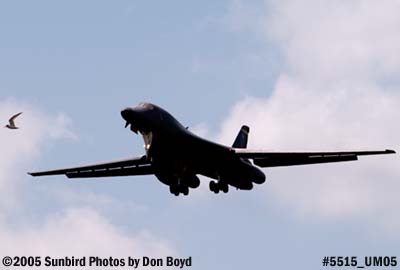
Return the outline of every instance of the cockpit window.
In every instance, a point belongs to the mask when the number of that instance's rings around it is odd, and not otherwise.
[[[154,106],[152,104],[148,103],[140,103],[137,107],[142,109],[153,110],[154,108]]]

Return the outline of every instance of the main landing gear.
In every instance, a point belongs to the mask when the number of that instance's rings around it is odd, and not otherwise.
[[[217,182],[213,181],[210,181],[209,185],[209,189],[216,194],[218,194],[220,190],[221,191],[225,193],[227,193],[229,190],[229,185],[221,181]]]
[[[228,184],[222,181],[217,181],[219,182],[213,181],[212,180],[209,184],[209,186],[210,190],[216,194],[218,194],[221,190],[223,193],[227,193],[229,191],[229,187]],[[173,195],[178,196],[181,194],[185,195],[186,197],[189,193],[189,188],[187,185],[181,184],[176,184],[174,185],[170,185],[169,190],[170,188],[170,193],[175,194]]]
[[[170,188],[170,192],[176,196],[179,196],[180,192],[181,193],[186,196],[189,194],[189,187],[185,185],[171,185]]]

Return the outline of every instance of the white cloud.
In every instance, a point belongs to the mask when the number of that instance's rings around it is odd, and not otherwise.
[[[281,88],[269,99],[264,100],[254,99],[248,99],[238,104],[233,110],[231,118],[225,122],[222,137],[224,141],[233,136],[232,132],[243,123],[249,124],[252,129],[250,133],[249,147],[273,150],[299,151],[304,150],[338,150],[383,149],[387,147],[395,147],[397,139],[400,135],[400,129],[394,125],[387,125],[388,122],[394,122],[400,120],[400,112],[396,109],[400,102],[391,96],[379,96],[380,103],[375,95],[351,92],[341,97],[335,92],[317,97],[311,94],[302,96],[295,92],[301,89],[290,89],[291,85],[287,81],[277,87],[287,87]],[[275,194],[298,212],[311,215],[318,214],[327,217],[337,217],[363,213],[369,209],[373,211],[387,208],[387,191],[400,186],[394,181],[400,174],[396,156],[374,157],[363,157],[357,163],[307,166],[303,168],[293,168],[271,169],[267,170],[267,177],[271,179],[267,190],[275,189]],[[392,211],[396,210],[398,204],[392,206]],[[383,180],[388,185],[382,189]]]
[[[88,208],[81,209],[67,209],[47,219],[44,223],[39,225],[31,224],[25,224],[17,228],[3,227],[0,226],[0,237],[2,241],[0,248],[0,254],[12,256],[50,256],[54,258],[63,258],[67,256],[81,257],[98,256],[102,258],[108,258],[111,256],[115,258],[125,258],[130,257],[153,256],[159,257],[172,256],[176,254],[168,244],[155,238],[148,232],[144,231],[134,236],[117,227],[96,211]]]
[[[263,99],[250,97],[237,103],[223,126],[220,141],[227,141],[234,137],[234,133],[241,124],[249,124],[251,128],[249,145],[253,147],[275,150],[331,150],[396,148],[400,140],[400,105],[399,82],[394,75],[400,72],[400,58],[396,48],[400,48],[400,16],[400,4],[396,1],[337,1],[324,2],[313,0],[305,1],[286,0],[277,2],[264,1],[269,9],[266,16],[253,19],[258,33],[263,35],[266,42],[276,44],[288,62],[282,64],[282,70],[271,96]],[[400,200],[395,191],[400,189],[400,171],[398,156],[360,157],[360,161],[343,164],[320,165],[288,168],[278,168],[267,170],[267,182],[264,186],[269,198],[274,198],[299,216],[306,218],[342,219],[347,218],[366,218],[387,228],[395,228],[393,222],[400,224],[399,206]]]
[[[26,166],[34,161],[40,154],[50,141],[55,141],[62,138],[77,139],[76,135],[71,131],[71,121],[63,113],[53,116],[37,107],[25,102],[11,99],[0,101],[0,121],[5,123],[11,115],[19,111],[25,112],[16,120],[21,129],[17,130],[2,129],[0,133],[0,147],[2,151],[0,158],[0,208],[1,212],[0,219],[0,254],[14,256],[26,255],[63,257],[68,256],[101,256],[105,257],[114,256],[166,256],[175,254],[173,248],[165,242],[156,238],[148,230],[133,234],[120,228],[100,213],[99,209],[109,208],[113,207],[138,211],[144,210],[134,205],[125,205],[115,199],[91,193],[72,194],[70,190],[47,190],[34,189],[38,193],[43,192],[43,194],[35,194],[35,198],[39,198],[44,194],[60,206],[48,211],[42,209],[36,212],[30,201],[26,196],[26,191],[29,187],[26,181]],[[47,192],[53,192],[55,197],[49,196]],[[29,215],[20,217],[21,213],[29,213]],[[83,199],[77,200],[80,195]],[[28,211],[22,209],[33,209]]]
[[[107,195],[94,193],[93,191],[78,191],[75,189],[66,187],[62,189],[57,188],[45,188],[41,191],[51,195],[51,199],[59,202],[70,207],[78,208],[81,207],[88,207],[92,208],[101,209],[103,213],[114,213],[112,214],[121,213],[124,215],[127,213],[142,213],[148,210],[146,206],[138,204],[132,201],[127,202],[125,201],[119,201],[112,197]]]
[[[21,174],[18,168],[30,161],[39,156],[40,151],[45,142],[62,138],[77,139],[76,135],[70,130],[71,122],[65,115],[61,114],[54,116],[49,116],[36,107],[29,104],[12,99],[8,99],[0,102],[0,122],[6,124],[12,115],[18,112],[24,112],[16,120],[17,125],[21,128],[17,130],[11,130],[4,128],[0,131],[0,146],[1,150],[0,163],[0,192],[5,195],[0,198],[0,208],[15,206],[18,200],[14,197],[19,195],[18,189],[21,189]]]
[[[400,40],[400,20],[397,15],[400,10],[400,2],[393,0],[377,1],[369,0],[360,0],[344,1],[340,0],[325,2],[314,0],[303,1],[293,0],[274,2],[269,5],[271,15],[263,21],[262,28],[266,37],[275,41],[284,49],[292,72],[297,74],[304,79],[314,80],[314,74],[318,74],[318,80],[331,79],[336,81],[357,79],[363,81],[372,74],[374,79],[387,77],[395,75],[400,67],[400,57],[397,51]]]
[[[198,124],[194,125],[196,126],[189,127],[189,130],[195,134],[202,137],[206,137],[209,136],[209,128],[206,123],[200,123]]]

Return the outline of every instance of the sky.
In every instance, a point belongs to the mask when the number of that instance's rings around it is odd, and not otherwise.
[[[190,269],[239,269],[255,267],[286,269],[320,269],[323,256],[397,256],[400,226],[399,205],[400,171],[398,155],[362,157],[356,162],[285,168],[264,169],[268,181],[249,192],[233,190],[229,193],[216,195],[208,191],[208,179],[204,178],[201,186],[186,197],[175,197],[153,176],[82,180],[68,180],[63,176],[32,178],[25,172],[105,161],[144,154],[142,138],[125,129],[120,109],[145,101],[155,103],[166,109],[197,134],[230,146],[242,124],[250,125],[249,147],[274,151],[388,149],[398,150],[400,134],[400,82],[396,75],[400,70],[400,5],[398,1],[348,0],[319,1],[315,0],[194,1],[0,1],[0,120],[5,124],[12,114],[24,111],[18,120],[21,130],[0,130],[0,255],[79,256],[165,256],[192,257],[193,265]]]

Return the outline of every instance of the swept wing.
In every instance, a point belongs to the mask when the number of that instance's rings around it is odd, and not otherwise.
[[[96,177],[119,176],[139,175],[143,175],[154,174],[153,169],[151,165],[147,160],[145,156],[140,157],[136,157],[122,160],[115,161],[82,166],[47,171],[33,172],[27,173],[33,176],[61,175],[65,175],[69,178],[85,178]]]
[[[358,156],[369,155],[392,154],[396,153],[394,150],[372,151],[354,151],[332,152],[279,152],[257,151],[253,151],[245,149],[234,149],[236,155],[242,158],[252,159],[254,164],[261,167],[271,167],[284,166],[301,165],[336,162],[349,161],[357,160]]]

